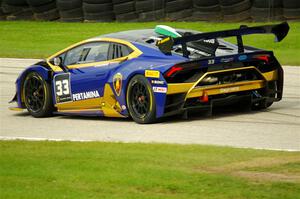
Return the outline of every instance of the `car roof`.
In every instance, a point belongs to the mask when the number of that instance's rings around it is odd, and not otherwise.
[[[111,38],[120,39],[128,41],[140,43],[145,44],[150,44],[146,42],[149,38],[154,37],[162,37],[162,36],[154,32],[154,29],[141,29],[137,30],[132,30],[124,31],[113,33],[106,34],[98,36],[92,39],[103,38]],[[180,33],[189,32],[196,33],[200,33],[200,32],[192,30],[182,29],[176,29],[176,31]]]

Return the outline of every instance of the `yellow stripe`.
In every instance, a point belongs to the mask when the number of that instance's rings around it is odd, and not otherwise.
[[[58,108],[58,111],[69,110],[82,109],[80,110],[87,109],[96,109],[96,108],[100,109],[101,98],[92,98],[94,99],[89,99],[77,101],[67,102],[54,105]]]
[[[58,112],[65,112],[63,113],[70,112],[78,112],[95,111],[100,110],[98,111],[103,111],[104,116],[111,117],[125,117],[119,113],[122,111],[122,110],[120,105],[116,99],[112,90],[109,84],[105,84],[104,92],[104,96],[103,97],[84,100],[78,101],[68,102],[54,105],[58,108]]]
[[[103,109],[104,116],[111,117],[124,117],[124,116],[120,114],[121,110],[121,106],[120,105],[116,99],[112,90],[109,84],[105,84],[104,93],[104,95],[102,99],[101,105],[102,111]]]
[[[247,67],[231,69],[216,71],[208,72],[203,75],[198,81],[190,83],[172,83],[168,84],[168,89],[167,94],[186,93],[187,93],[194,89],[199,82],[208,75],[210,74],[214,74],[226,72],[231,71],[238,71],[243,70],[254,69],[260,73],[267,81],[273,80],[276,78],[277,80],[277,70],[262,74],[261,72],[254,67],[252,66],[248,66],[250,67]]]
[[[203,75],[198,81],[190,83],[178,83],[168,84],[168,90],[167,94],[186,93],[187,93],[186,98],[198,97],[203,96],[204,92],[204,91],[209,95],[215,95],[225,93],[229,93],[241,91],[252,90],[259,89],[265,87],[265,83],[266,81],[270,81],[277,80],[278,78],[278,71],[276,70],[265,73],[262,73],[252,66],[248,66],[250,67],[231,69],[213,72],[208,72]],[[258,71],[263,77],[265,79],[261,80],[239,82],[228,84],[217,85],[207,86],[196,87],[201,80],[206,76],[210,74],[220,73],[224,72],[233,71],[247,70],[248,69],[254,69]]]
[[[119,39],[109,38],[95,38],[93,39],[88,39],[70,46],[58,52],[46,59],[47,62],[52,69],[53,71],[57,72],[62,71],[61,68],[50,63],[50,60],[71,49],[80,45],[92,42],[112,42],[116,43],[123,44],[129,47],[133,50],[133,52],[127,56],[111,60],[98,62],[94,62],[83,64],[77,64],[68,66],[68,68],[80,68],[85,67],[98,66],[105,65],[112,62],[119,62],[125,59],[132,59],[137,57],[141,55],[142,53],[142,51],[141,51],[131,43],[127,41]]]
[[[167,94],[171,94],[182,93],[188,92],[188,90],[195,84],[193,83],[171,83],[169,84],[168,85]]]
[[[100,111],[99,107],[98,109],[90,109],[76,110],[61,110],[58,112],[67,113],[76,113],[85,112],[96,111]]]
[[[9,110],[16,111],[23,111],[24,109],[23,108],[15,107],[9,107]]]
[[[262,73],[262,74],[267,81],[271,81],[279,79],[278,78],[278,71],[276,70],[272,71],[266,73]]]
[[[205,92],[209,95],[216,95],[220,94],[237,92],[242,91],[259,89],[264,87],[265,85],[265,81],[263,80],[254,80],[256,81],[251,81],[239,82],[230,84],[226,84],[211,86],[207,86],[196,88],[195,88],[189,92],[186,96],[186,98],[190,98],[203,96],[204,92]]]

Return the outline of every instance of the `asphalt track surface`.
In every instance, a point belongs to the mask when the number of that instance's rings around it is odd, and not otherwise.
[[[194,115],[187,120],[176,117],[169,118],[160,123],[148,125],[143,125],[137,124],[129,119],[121,119],[97,117],[79,117],[59,116],[37,119],[30,116],[27,111],[19,112],[10,111],[8,102],[13,97],[15,90],[15,80],[20,72],[26,67],[33,63],[37,62],[37,60],[27,59],[12,59],[0,58],[0,139],[55,140],[88,141],[136,142],[147,142],[218,145],[238,147],[281,150],[300,151],[300,67],[284,66],[285,76],[285,80],[283,100],[274,104],[268,109],[264,111],[251,111],[226,109],[216,110],[213,116],[209,117],[202,115]]]

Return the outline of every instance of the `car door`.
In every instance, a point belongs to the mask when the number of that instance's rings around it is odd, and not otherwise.
[[[100,108],[100,97],[102,97],[104,93],[104,88],[109,76],[109,72],[114,68],[118,66],[118,58],[124,57],[130,54],[130,50],[125,51],[123,45],[115,43],[102,41],[100,42],[92,42],[80,45],[60,55],[62,57],[63,65],[67,67],[68,73],[61,74],[60,76],[55,77],[55,92],[63,96],[57,105],[60,110],[70,111],[73,110],[96,110]]]

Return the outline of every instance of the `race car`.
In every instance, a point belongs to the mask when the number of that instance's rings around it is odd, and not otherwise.
[[[241,36],[252,34],[275,34],[275,40],[279,42],[288,34],[289,25],[285,22],[280,24],[251,27],[241,26],[236,29],[204,33],[192,30],[178,29],[162,25],[158,25],[153,29],[132,30],[108,34],[82,41],[56,53],[48,58],[29,67],[19,75],[16,81],[16,94],[11,102],[17,102],[17,106],[10,109],[15,110],[27,109],[33,117],[46,117],[55,114],[118,117],[131,117],[136,123],[153,123],[164,117],[179,114],[186,115],[190,110],[209,111],[214,107],[232,104],[246,103],[254,109],[264,109],[271,106],[273,102],[282,100],[283,84],[283,70],[272,51],[264,50],[244,45]],[[229,37],[236,37],[238,44],[232,44],[222,39]]]

